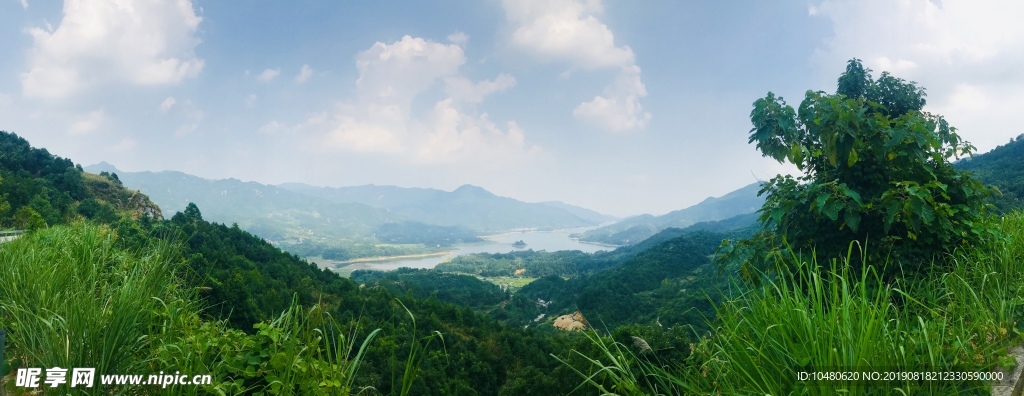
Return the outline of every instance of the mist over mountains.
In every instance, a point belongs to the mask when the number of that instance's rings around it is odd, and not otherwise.
[[[764,197],[757,196],[761,184],[759,181],[719,197],[710,197],[695,205],[659,216],[655,216],[646,214],[625,219],[620,222],[588,231],[579,236],[582,241],[619,245],[628,245],[638,243],[668,228],[685,228],[701,222],[719,221],[734,218],[735,228],[741,228],[753,222],[754,217],[740,215],[747,215],[760,209],[764,202]]]

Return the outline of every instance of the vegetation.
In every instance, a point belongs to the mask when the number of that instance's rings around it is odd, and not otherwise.
[[[1024,290],[1024,270],[1019,264],[1024,257],[1024,213],[1013,213],[997,225],[1005,238],[989,238],[969,249],[961,247],[948,259],[948,266],[939,266],[931,279],[904,279],[892,285],[879,285],[879,266],[867,261],[853,267],[846,261],[870,256],[853,243],[844,257],[823,262],[807,261],[796,255],[785,256],[787,271],[744,294],[728,299],[718,306],[714,332],[691,345],[688,359],[670,361],[657,351],[650,351],[634,342],[591,336],[598,352],[578,353],[588,358],[589,365],[573,364],[588,386],[621,394],[836,394],[988,394],[991,383],[984,381],[797,381],[797,373],[834,370],[883,371],[932,371],[936,370],[991,371],[1014,366],[1005,349],[1018,342],[1024,308],[1019,297]]]
[[[367,287],[383,287],[399,295],[407,295],[417,299],[435,298],[447,302],[462,306],[478,309],[488,309],[499,304],[507,298],[506,292],[496,285],[471,276],[445,273],[431,270],[402,268],[392,271],[357,270],[350,275],[351,279],[362,284]]]
[[[743,275],[751,280],[754,268],[762,263],[782,262],[771,258],[784,254],[789,247],[805,252],[815,249],[823,257],[840,257],[850,241],[873,242],[875,261],[892,255],[896,268],[879,268],[887,278],[901,270],[917,273],[919,265],[970,241],[987,237],[992,230],[982,227],[989,190],[965,172],[954,170],[949,160],[972,154],[973,147],[961,139],[942,117],[921,111],[925,103],[924,89],[884,72],[876,81],[858,59],[852,59],[839,79],[837,94],[808,91],[797,112],[772,93],[754,102],[750,140],[766,156],[796,165],[805,174],[797,178],[788,175],[775,177],[761,189],[767,196],[760,218],[766,229],[753,239],[735,245],[723,244],[723,256],[743,263]]]
[[[992,202],[1001,213],[1007,213],[1022,208],[1024,204],[1021,200],[1024,195],[1024,161],[1020,161],[1024,156],[1024,135],[1019,135],[1008,143],[998,147],[983,155],[977,155],[972,158],[962,160],[954,164],[956,168],[968,171],[977,177],[981,182],[994,186],[999,192],[992,197]]]

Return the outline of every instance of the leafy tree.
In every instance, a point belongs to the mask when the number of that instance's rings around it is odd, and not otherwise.
[[[14,215],[14,221],[17,227],[28,230],[34,230],[47,227],[47,224],[43,217],[29,206],[22,206]]]
[[[724,243],[720,252],[726,261],[741,261],[743,275],[749,279],[754,260],[771,264],[775,255],[794,249],[834,257],[845,254],[851,241],[871,241],[873,258],[895,257],[905,270],[928,261],[936,254],[949,251],[993,231],[981,226],[990,190],[964,172],[955,170],[948,161],[972,154],[974,147],[964,141],[942,117],[924,111],[925,91],[915,83],[894,77],[884,71],[876,81],[858,59],[852,59],[839,79],[837,93],[807,91],[798,111],[772,93],[754,102],[750,116],[753,124],[749,140],[767,157],[796,165],[803,175],[798,177],[777,176],[763,186],[761,192],[768,197],[759,214],[765,230],[753,238],[736,244]]]

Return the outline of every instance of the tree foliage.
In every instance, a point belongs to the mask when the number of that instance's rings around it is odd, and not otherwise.
[[[971,155],[975,147],[963,140],[941,116],[922,111],[926,101],[924,88],[884,72],[876,81],[858,59],[852,59],[839,79],[837,93],[808,91],[797,110],[772,93],[754,102],[750,116],[753,124],[749,139],[763,155],[784,163],[794,164],[804,175],[796,177],[777,176],[763,186],[761,192],[768,196],[760,212],[760,220],[766,230],[751,239],[734,244],[725,243],[720,251],[724,259],[746,262],[741,268],[749,279],[753,263],[772,263],[774,255],[793,249],[834,257],[845,253],[851,241],[871,241],[875,257],[896,257],[905,269],[927,261],[937,253],[946,252],[990,232],[981,226],[990,190],[950,164],[950,160]]]

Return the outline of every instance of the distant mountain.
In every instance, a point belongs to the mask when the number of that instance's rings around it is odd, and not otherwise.
[[[993,197],[993,202],[1001,212],[1005,212],[1019,208],[1024,207],[1024,164],[1024,135],[1020,135],[1005,145],[1001,145],[986,153],[976,155],[972,158],[964,159],[953,164],[955,168],[971,172],[983,183],[996,186],[1003,194]]]
[[[91,172],[106,172],[116,174],[125,186],[145,192],[167,213],[182,211],[189,202],[196,203],[207,220],[229,224],[236,223],[243,229],[275,243],[335,246],[348,246],[353,244],[406,243],[448,244],[468,239],[475,239],[475,235],[467,230],[421,224],[386,210],[358,203],[339,203],[274,186],[234,179],[210,180],[176,171],[152,172],[121,172],[106,162],[84,168]],[[345,253],[348,258],[371,254]]]
[[[717,198],[708,198],[698,204],[660,216],[642,215],[629,218],[614,224],[588,231],[580,235],[580,239],[584,241],[620,245],[628,245],[637,243],[650,237],[661,231],[671,227],[684,228],[700,222],[723,220],[740,215],[753,213],[760,209],[765,199],[756,195],[760,189],[760,183],[754,183]]]
[[[546,205],[562,209],[581,218],[599,223],[603,223],[620,220],[618,217],[603,214],[593,210],[574,205],[569,204],[559,201],[546,201],[539,203]]]
[[[603,214],[563,204],[539,203],[527,203],[510,198],[497,196],[480,187],[469,185],[464,185],[450,192],[435,189],[409,188],[370,185],[350,187],[321,187],[294,183],[280,184],[280,187],[296,192],[329,200],[336,203],[358,203],[388,210],[392,213],[420,222],[448,226],[460,226],[486,233],[525,228],[554,229],[600,225]]]

